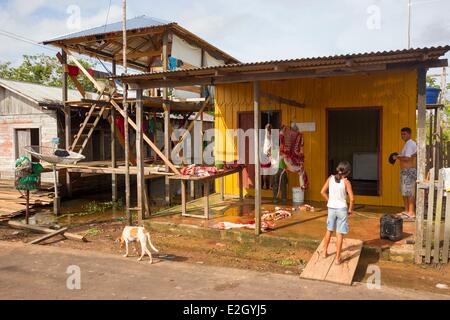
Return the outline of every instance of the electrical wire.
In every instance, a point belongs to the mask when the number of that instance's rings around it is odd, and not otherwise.
[[[0,29],[0,35],[2,35],[6,37],[20,41],[37,46],[41,48],[56,52],[59,52],[56,49],[42,45],[37,42],[33,40],[17,34],[10,32],[6,30]]]
[[[108,22],[110,13],[111,5],[112,0],[109,0],[109,4],[106,18],[104,29],[104,33],[106,33],[106,29]]]

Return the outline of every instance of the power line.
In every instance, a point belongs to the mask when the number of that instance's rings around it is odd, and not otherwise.
[[[111,6],[111,4],[112,0],[109,0],[109,4],[107,14],[105,23],[104,32],[106,32],[106,28],[108,23],[109,17]]]
[[[17,34],[10,32],[6,30],[0,29],[0,35],[2,35],[9,38],[24,42],[25,43],[31,44],[42,48],[56,52],[59,52],[56,49],[42,45],[37,42],[33,40]]]

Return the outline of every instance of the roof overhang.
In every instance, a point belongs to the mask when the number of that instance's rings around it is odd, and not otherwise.
[[[438,47],[367,53],[314,58],[298,59],[227,65],[215,67],[200,68],[185,70],[170,71],[155,73],[147,73],[113,77],[129,84],[130,89],[142,89],[166,87],[175,87],[198,85],[211,85],[231,83],[238,83],[256,81],[294,79],[294,78],[344,76],[391,70],[401,70],[440,67],[448,66],[448,61],[440,58],[450,50],[450,46]]]
[[[191,44],[203,49],[216,58],[225,61],[225,63],[240,63],[238,60],[187,30],[172,21],[171,23],[128,29],[127,32],[128,57],[127,62],[130,67],[140,71],[146,72],[161,58],[162,42],[162,36],[166,33],[171,33],[175,34]],[[122,59],[123,45],[123,32],[114,30],[116,31],[105,33],[87,34],[77,33],[73,37],[69,36],[57,38],[52,40],[44,41],[43,44],[61,48],[65,48],[72,52],[111,62],[115,61],[119,63]]]

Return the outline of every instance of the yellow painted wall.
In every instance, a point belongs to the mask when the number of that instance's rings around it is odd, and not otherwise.
[[[382,141],[381,196],[356,196],[356,203],[363,204],[391,206],[402,206],[402,200],[399,190],[399,165],[391,166],[387,160],[390,153],[402,150],[403,142],[400,137],[400,130],[404,127],[410,127],[415,133],[416,129],[416,107],[417,95],[415,71],[388,71],[363,75],[339,77],[261,82],[261,90],[290,99],[306,103],[304,109],[297,108],[273,102],[271,108],[267,99],[261,98],[261,110],[281,110],[282,124],[289,124],[293,122],[316,122],[316,132],[304,133],[305,147],[305,166],[310,182],[310,186],[305,195],[306,200],[321,201],[320,190],[326,178],[326,108],[373,107],[382,107]],[[216,131],[215,150],[216,160],[226,160],[226,156],[237,159],[237,146],[232,147],[227,145],[224,138],[225,130],[237,128],[238,122],[238,112],[245,111],[253,111],[253,87],[251,83],[239,84],[218,85],[216,89],[215,110],[215,127],[224,134],[218,136]],[[238,179],[236,175],[225,178],[225,193],[238,195]],[[288,194],[291,194],[291,188],[298,186],[298,177],[290,172]],[[253,194],[252,190],[245,190],[244,194]],[[262,195],[269,196],[270,192]]]

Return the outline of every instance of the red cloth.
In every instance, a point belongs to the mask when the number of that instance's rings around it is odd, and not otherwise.
[[[73,76],[77,77],[79,74],[79,68],[76,66],[71,65],[67,65],[67,69],[69,76]]]
[[[119,131],[124,138],[125,135],[125,129],[124,118],[121,116],[117,116],[116,121],[116,125],[119,130]]]
[[[95,74],[95,71],[92,69],[87,69],[87,71],[93,78]]]

